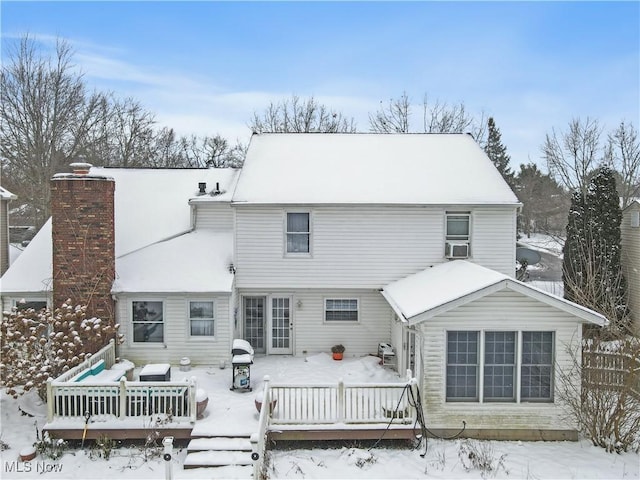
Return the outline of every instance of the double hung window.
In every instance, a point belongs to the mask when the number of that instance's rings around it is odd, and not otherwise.
[[[164,343],[163,301],[132,301],[133,337],[133,342],[154,343]]]
[[[469,256],[470,250],[470,212],[447,212],[446,217],[445,256],[451,258],[465,258]]]
[[[214,336],[215,317],[214,312],[214,301],[189,301],[190,336]]]
[[[286,253],[310,253],[310,214],[307,212],[288,212],[286,215]]]
[[[325,321],[330,322],[336,321],[353,322],[358,322],[358,299],[325,299]]]

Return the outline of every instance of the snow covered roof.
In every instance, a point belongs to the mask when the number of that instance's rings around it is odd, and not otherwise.
[[[630,198],[629,204],[625,208],[624,210],[630,209],[632,207],[636,208],[636,207],[640,206],[640,198],[632,198],[631,200]]]
[[[232,292],[233,274],[228,270],[233,258],[233,232],[219,232],[203,229],[184,234],[168,240],[160,242],[116,259],[116,278],[112,289],[112,293],[129,292],[147,293],[192,292]]]
[[[113,177],[115,184],[115,252],[117,258],[144,247],[186,232],[192,228],[190,200],[205,198],[209,201],[229,202],[237,181],[239,169],[132,169],[92,167],[89,176]],[[51,219],[41,229],[16,261],[2,277],[2,293],[44,292],[50,290],[52,275],[52,250]],[[207,183],[205,195],[199,193],[199,183]],[[220,194],[211,195],[218,183]],[[169,261],[167,257],[158,257],[165,261]],[[116,269],[119,263],[116,259]]]
[[[286,134],[253,134],[233,199],[233,203],[294,204],[340,204],[345,203],[368,204],[486,204],[519,205],[519,201],[484,152],[469,134],[338,134],[334,133]]]
[[[5,200],[13,200],[17,199],[17,196],[13,194],[1,186],[0,187],[0,199]]]
[[[51,290],[52,286],[52,228],[50,218],[37,233],[24,250],[9,267],[1,279],[1,290],[3,295],[12,293],[21,294],[28,293],[45,294]]]
[[[396,313],[401,319],[410,323],[417,323],[500,290],[510,289],[572,314],[586,321],[600,325],[607,324],[606,318],[596,312],[554,295],[477,264],[463,260],[456,260],[437,265],[389,284],[383,288],[382,294]]]
[[[219,202],[230,201],[238,177],[239,169],[137,169],[101,168],[91,167],[90,175],[103,175],[112,177],[115,181],[115,250],[117,257],[188,230],[192,227],[189,200],[197,198],[203,198]],[[199,195],[199,183],[206,183],[206,195]],[[209,194],[215,187],[219,183],[221,194],[213,196]]]

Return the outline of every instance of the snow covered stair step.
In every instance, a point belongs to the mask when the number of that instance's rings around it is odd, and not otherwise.
[[[183,464],[185,468],[210,467],[239,465],[252,466],[253,462],[251,458],[251,453],[243,451],[199,451],[197,452],[188,453]]]
[[[253,476],[253,466],[221,466],[223,467],[203,468],[198,473],[198,478],[205,478],[208,480],[216,480],[221,479],[225,480],[238,479],[251,479]],[[187,468],[195,468],[193,467],[184,467]]]
[[[189,452],[209,450],[216,451],[223,451],[227,450],[234,451],[251,451],[252,447],[249,438],[239,438],[217,437],[212,438],[196,438],[191,440],[188,445],[187,450]]]

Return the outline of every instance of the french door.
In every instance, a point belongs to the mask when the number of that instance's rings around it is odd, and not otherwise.
[[[243,301],[244,323],[244,339],[250,343],[256,353],[279,354],[292,354],[292,346],[291,297],[283,296],[244,296]]]

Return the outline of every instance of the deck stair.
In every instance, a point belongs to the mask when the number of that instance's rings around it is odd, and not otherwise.
[[[201,468],[207,468],[207,478],[228,478],[231,471],[234,478],[246,471],[246,475],[241,475],[245,478],[253,478],[253,462],[251,458],[252,445],[249,440],[249,436],[213,436],[209,437],[192,438],[187,447],[187,455],[184,462],[184,469]]]

